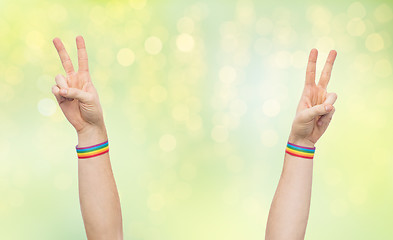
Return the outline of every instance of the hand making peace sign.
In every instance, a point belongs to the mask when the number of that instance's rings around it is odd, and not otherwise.
[[[75,72],[72,62],[63,44],[60,39],[56,38],[53,41],[58,53],[65,71],[66,73],[66,77],[60,74],[55,77],[56,83],[52,88],[52,91],[56,98],[61,109],[68,120],[74,127],[78,133],[85,131],[91,128],[96,128],[103,129],[104,127],[103,115],[97,92],[91,81],[88,65],[88,58],[84,40],[80,35],[76,39],[76,43],[78,51],[78,71]]]
[[[332,50],[329,54],[317,85],[315,84],[316,64],[318,52],[316,49],[312,49],[310,53],[307,69],[306,76],[305,86],[297,109],[296,116],[293,122],[291,133],[289,139],[290,142],[304,146],[314,147],[314,145],[326,130],[330,122],[335,111],[333,105],[337,98],[336,93],[327,93],[326,89],[330,79],[332,69],[337,53],[336,51]]]

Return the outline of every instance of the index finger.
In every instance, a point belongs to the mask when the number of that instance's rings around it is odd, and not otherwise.
[[[319,86],[325,89],[326,89],[330,79],[331,75],[331,73],[335,59],[336,59],[337,53],[335,50],[331,50],[329,54],[324,67],[322,71],[320,79],[318,83]]]
[[[316,63],[318,54],[317,48],[316,50],[315,48],[311,50],[309,57],[306,73],[306,85],[309,84],[315,84],[316,67]]]
[[[88,58],[86,49],[84,40],[82,36],[78,36],[76,39],[77,48],[78,52],[78,62],[79,66],[78,71],[87,71],[89,70],[88,65]]]
[[[58,53],[62,63],[64,69],[68,76],[74,72],[74,69],[70,58],[62,42],[59,38],[55,38],[53,41],[55,47]]]

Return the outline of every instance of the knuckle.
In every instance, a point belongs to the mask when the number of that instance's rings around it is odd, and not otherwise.
[[[323,71],[321,75],[326,78],[330,78],[331,77],[331,73],[329,71],[325,71],[324,73]]]
[[[53,85],[55,86],[52,86],[51,90],[53,94],[57,94],[58,93],[58,89],[57,85]]]
[[[77,95],[80,93],[76,90],[78,89],[73,88],[69,88],[68,91],[68,92],[73,95]]]
[[[64,65],[68,64],[72,64],[72,63],[71,59],[67,57],[63,62]]]
[[[311,77],[315,77],[315,71],[310,71],[312,70],[306,72],[308,76],[309,75]]]

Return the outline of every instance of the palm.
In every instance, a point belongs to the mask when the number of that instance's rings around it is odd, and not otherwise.
[[[327,92],[326,89],[324,89],[318,86],[314,85],[315,86],[305,86],[302,98],[299,104],[299,110],[303,110],[303,109],[311,107],[317,105],[321,104],[325,101]]]
[[[59,105],[67,119],[77,130],[83,128],[83,123],[86,122],[86,115],[84,111],[81,111],[81,104],[78,100],[74,99],[71,101],[64,99],[63,101],[59,102]],[[69,77],[68,83],[69,87],[71,87],[79,89],[86,91],[86,84],[81,84],[86,74],[82,73],[75,73],[70,76]]]
[[[318,84],[315,84],[315,77],[317,54],[317,50],[312,50],[310,54],[309,62],[307,67],[306,80],[305,86],[297,109],[297,118],[295,118],[295,122],[299,123],[298,130],[302,136],[314,143],[318,140],[327,128],[327,124],[323,124],[319,125],[317,123],[321,116],[315,118],[311,120],[305,122],[300,119],[302,118],[298,116],[307,109],[325,103],[333,105],[336,97],[334,93],[327,93],[326,89],[328,83],[330,79],[331,72],[336,55],[336,51],[332,51],[329,55],[319,81]]]

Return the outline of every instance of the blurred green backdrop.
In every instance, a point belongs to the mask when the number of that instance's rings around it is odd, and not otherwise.
[[[393,119],[392,43],[393,3],[386,1],[256,1],[188,1],[105,0],[21,1],[1,0],[0,9],[0,239],[85,239],[79,207],[77,185],[76,134],[64,117],[51,93],[55,75],[64,72],[51,41],[54,37],[61,37],[76,66],[75,36],[85,36],[93,79],[100,95],[109,135],[111,158],[122,204],[125,239],[145,240],[214,240],[263,239],[268,210],[280,175],[286,142],[297,103],[303,87],[308,51],[314,47],[319,48],[319,73],[330,49],[337,49],[338,56],[328,90],[338,94],[335,117],[327,132],[317,144],[311,211],[306,239],[392,239],[393,195],[393,156],[390,152],[393,129],[389,124]]]

